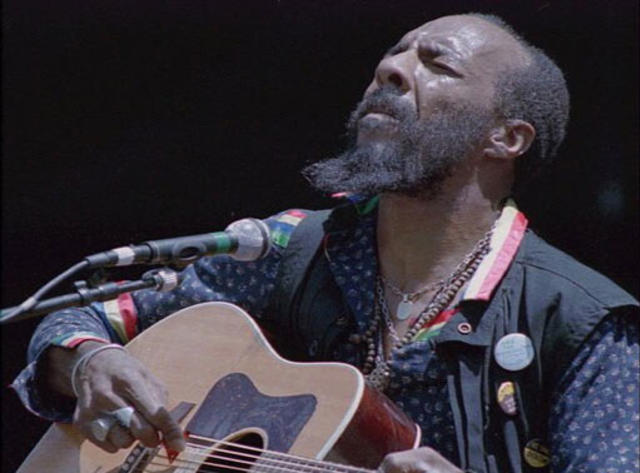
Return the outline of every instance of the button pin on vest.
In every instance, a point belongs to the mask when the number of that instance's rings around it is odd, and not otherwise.
[[[497,391],[497,401],[500,407],[505,414],[512,416],[516,415],[518,411],[515,396],[515,384],[511,381],[506,381],[501,383]]]
[[[534,468],[542,468],[546,466],[550,463],[550,452],[548,447],[542,443],[541,439],[531,439],[525,446],[523,452],[523,456],[527,464]]]
[[[519,371],[529,366],[534,358],[534,350],[532,341],[527,335],[520,333],[512,333],[504,336],[497,342],[494,348],[494,357],[499,366],[508,371]]]
[[[463,322],[459,324],[458,323],[457,329],[460,334],[466,335],[472,332],[472,325],[467,322]]]

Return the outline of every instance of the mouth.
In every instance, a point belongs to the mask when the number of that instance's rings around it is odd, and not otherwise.
[[[374,110],[369,110],[361,115],[358,121],[389,121],[396,122],[399,120],[392,115],[384,111]]]
[[[363,143],[372,140],[376,141],[382,139],[388,139],[395,135],[400,125],[400,121],[394,117],[385,112],[375,111],[368,111],[359,117],[357,124],[357,139],[358,143]]]

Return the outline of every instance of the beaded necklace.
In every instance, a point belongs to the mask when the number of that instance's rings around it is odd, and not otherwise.
[[[431,300],[409,328],[402,338],[397,335],[386,301],[383,282],[379,275],[376,281],[376,299],[374,315],[369,326],[364,334],[364,341],[367,346],[367,354],[362,370],[368,382],[379,391],[383,391],[387,388],[391,375],[391,366],[389,361],[396,352],[411,342],[420,329],[427,324],[451,304],[459,290],[471,277],[490,248],[490,241],[493,231],[493,227],[478,241],[473,250],[469,253],[440,287]],[[385,331],[389,333],[393,342],[388,359],[385,355],[384,343]]]

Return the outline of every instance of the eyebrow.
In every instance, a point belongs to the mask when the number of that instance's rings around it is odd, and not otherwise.
[[[449,41],[445,39],[428,39],[423,42],[418,44],[418,48],[422,49],[427,51],[435,56],[448,56],[452,57],[457,58],[459,54]]]
[[[385,54],[385,56],[392,56],[398,54],[407,50],[409,46],[409,43],[405,41],[401,41],[387,50]]]
[[[457,55],[454,49],[449,46],[448,42],[437,40],[431,40],[424,44],[419,44],[419,48],[426,50],[430,53],[432,53],[436,56],[444,55],[456,57]],[[388,49],[384,56],[392,56],[398,54],[407,50],[410,45],[410,41],[400,41],[400,42]]]
[[[430,60],[442,57],[447,63],[446,67],[454,74],[458,77],[464,77],[466,69],[465,61],[461,61],[460,53],[456,49],[453,43],[445,38],[429,38],[422,41],[418,40],[418,52],[425,52],[430,58]],[[409,41],[403,39],[395,45],[388,49],[384,57],[390,57],[403,52],[409,48],[413,41]]]

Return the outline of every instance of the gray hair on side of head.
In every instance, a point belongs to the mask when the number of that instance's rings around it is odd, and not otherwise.
[[[493,14],[469,13],[465,15],[485,20],[497,26],[514,38],[523,48],[530,58],[529,64],[525,67],[515,67],[504,72],[495,85],[495,101],[496,111],[505,119],[519,119],[529,123],[536,129],[536,136],[527,153],[516,160],[514,185],[512,190],[514,194],[522,193],[533,178],[537,176],[553,161],[565,136],[568,123],[570,98],[564,75],[552,59],[540,49],[532,45],[524,39],[508,24],[501,18]]]

